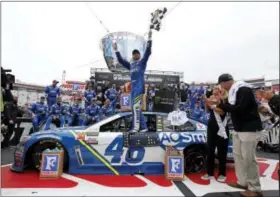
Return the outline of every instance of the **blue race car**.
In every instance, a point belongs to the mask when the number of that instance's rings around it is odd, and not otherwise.
[[[16,148],[14,154],[14,160],[11,169],[17,172],[23,172],[25,168],[35,168],[39,171],[41,162],[42,152],[48,149],[64,149],[64,171],[73,174],[135,174],[139,173],[144,174],[164,174],[165,150],[165,146],[173,146],[178,150],[182,150],[184,154],[186,173],[197,173],[202,171],[205,167],[205,161],[207,153],[206,144],[206,125],[190,119],[183,126],[171,126],[167,113],[144,112],[145,118],[150,132],[129,134],[132,122],[132,116],[131,112],[123,112],[107,118],[89,127],[78,127],[60,128],[47,131],[38,132],[24,138]]]

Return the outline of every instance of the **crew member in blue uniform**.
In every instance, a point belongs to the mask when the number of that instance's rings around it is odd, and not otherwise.
[[[57,97],[60,96],[60,90],[58,86],[57,88],[57,84],[60,83],[56,80],[53,80],[52,85],[48,86],[45,88],[45,92],[47,96],[47,102],[49,110],[51,110],[51,108],[56,102]]]
[[[133,61],[130,63],[122,58],[121,54],[117,51],[118,49],[117,45],[118,44],[114,43],[113,47],[116,52],[116,55],[119,63],[129,70],[130,70],[131,84],[131,102],[133,117],[133,126],[131,131],[129,132],[146,132],[147,130],[147,126],[145,118],[143,114],[142,113],[142,101],[143,95],[145,92],[145,80],[144,76],[147,64],[147,62],[151,54],[152,40],[151,41],[152,36],[152,32],[150,29],[147,45],[143,58],[141,60],[141,56],[139,50],[135,49],[132,53],[132,57]]]
[[[116,89],[116,85],[114,84],[113,83],[112,88],[110,88],[107,90],[106,91],[104,95],[105,97],[105,99],[109,99],[111,104],[114,109],[116,108],[116,104],[118,99],[119,93]]]
[[[89,86],[87,92],[86,90],[84,94],[85,102],[85,110],[91,103],[92,98],[96,97],[96,92],[94,91],[92,86]]]
[[[70,109],[71,107],[69,103],[65,102],[62,103],[62,104],[64,112],[64,117],[65,125],[66,123],[69,127],[69,122],[71,122],[71,118]]]
[[[196,105],[192,112],[192,118],[195,120],[200,120],[204,112],[205,111],[201,108],[201,104],[199,100],[198,102],[197,100]]]
[[[90,104],[86,109],[86,117],[84,121],[83,122],[83,126],[87,126],[87,125],[95,123],[99,121],[100,120],[99,115],[100,117],[100,108],[97,104],[97,100],[96,98],[92,98],[91,102],[91,106]]]
[[[39,130],[39,124],[47,119],[48,107],[45,103],[45,97],[43,96],[41,96],[39,102],[33,104],[30,111],[32,112],[32,119],[33,127],[33,131],[36,132]]]
[[[115,110],[112,105],[109,99],[105,100],[104,104],[101,109],[101,114],[102,118],[108,117],[113,115],[115,114]]]
[[[64,127],[65,121],[65,110],[63,104],[62,106],[62,101],[61,97],[57,97],[57,103],[52,106],[50,112],[49,116],[47,120],[45,130],[49,130],[50,128],[50,124],[51,124],[53,120],[59,120],[60,122],[60,127]]]
[[[70,122],[67,124],[70,126],[75,126],[79,125],[78,126],[82,125],[82,123],[83,121],[81,116],[83,111],[80,105],[80,101],[81,100],[77,99],[75,100],[75,104],[70,107]]]

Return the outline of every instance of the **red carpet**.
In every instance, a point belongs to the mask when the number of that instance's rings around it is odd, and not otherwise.
[[[169,187],[173,185],[172,182],[166,179],[165,176],[154,176],[150,175],[148,176],[144,176],[145,178],[154,183],[160,186],[165,187]]]
[[[202,185],[209,185],[210,183],[210,181],[208,180],[202,180],[201,178],[205,173],[204,171],[203,173],[195,174],[189,174],[185,175],[193,182]],[[234,164],[228,164],[227,167],[226,172],[227,178],[227,182],[233,182],[237,181],[236,175],[235,173]],[[269,164],[261,162],[259,162],[259,164],[260,176],[264,176],[264,172],[268,169],[269,165]],[[218,175],[217,166],[215,169],[215,176],[217,179]],[[278,178],[278,171],[275,176],[276,177]]]
[[[105,186],[112,187],[145,187],[147,184],[145,182],[138,178],[134,176],[129,176],[122,175],[118,176],[110,175],[75,175],[76,177],[92,182]]]
[[[79,183],[63,178],[62,177],[56,180],[41,180],[39,177],[39,173],[35,171],[27,171],[23,173],[18,173],[10,171],[10,166],[4,166],[6,167],[1,167],[1,178],[2,182],[1,187],[4,188],[70,188],[74,187]]]

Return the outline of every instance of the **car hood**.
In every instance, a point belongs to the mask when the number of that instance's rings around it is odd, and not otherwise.
[[[88,127],[84,126],[79,126],[75,127],[66,127],[53,129],[45,131],[37,132],[32,134],[31,136],[36,136],[50,134],[57,134],[68,133],[70,131],[82,131],[86,129]]]

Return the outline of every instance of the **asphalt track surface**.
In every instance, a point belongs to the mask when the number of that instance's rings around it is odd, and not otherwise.
[[[4,165],[11,164],[13,160],[13,155],[14,147],[12,147],[7,149],[1,150],[1,165]],[[174,183],[183,194],[188,197],[196,197],[195,195],[186,185],[179,181],[174,182]],[[204,197],[239,197],[241,193],[237,192],[225,192],[223,193],[209,193],[203,196]],[[258,157],[270,159],[279,159],[279,158],[278,154],[273,153],[269,153],[259,152],[257,154]],[[272,196],[279,197],[279,191],[277,190],[273,191],[263,191],[263,196],[266,197],[270,197]]]

